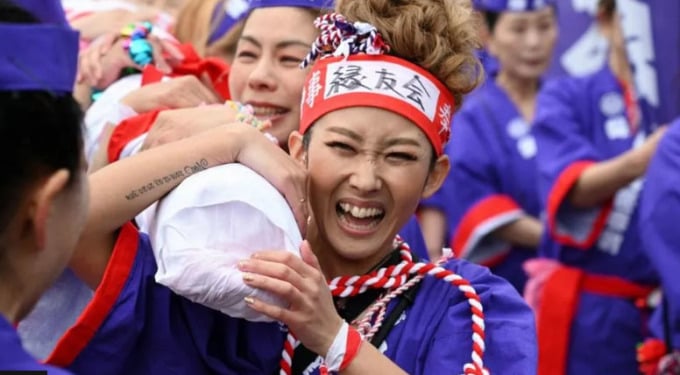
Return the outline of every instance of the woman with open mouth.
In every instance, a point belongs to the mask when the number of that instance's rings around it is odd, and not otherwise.
[[[390,1],[341,2],[338,7],[348,18],[332,13],[316,20],[323,32],[304,64],[318,60],[305,77],[299,128],[289,139],[288,147],[298,167],[306,169],[310,181],[300,203],[308,203],[311,214],[300,257],[281,251],[261,252],[239,263],[245,285],[271,293],[286,302],[281,307],[250,296],[244,299],[249,308],[284,324],[257,323],[231,318],[178,297],[153,281],[157,266],[147,237],[131,224],[103,229],[97,236],[111,238],[113,250],[90,247],[92,236],[81,241],[80,250],[91,261],[89,273],[97,290],[92,304],[60,343],[48,362],[86,373],[167,373],[168,369],[182,373],[272,373],[280,368],[283,373],[337,372],[362,374],[376,372],[425,374],[451,371],[482,375],[490,372],[532,374],[536,363],[533,315],[509,284],[482,267],[451,259],[436,265],[419,262],[396,233],[412,217],[419,200],[435,192],[449,170],[448,158],[442,154],[450,119],[465,94],[477,84],[479,68],[473,50],[476,41],[468,2],[415,0],[396,5]],[[271,170],[275,146],[256,130],[236,125],[197,134],[202,143],[221,142],[234,153],[220,154],[219,164],[230,156],[277,177]],[[128,169],[133,161],[145,160],[144,172],[183,159],[182,149],[190,157],[207,151],[186,148],[196,137],[166,145],[173,150],[164,161],[154,149],[114,164],[98,173],[108,173],[110,188],[150,178],[144,173]],[[98,203],[130,206],[168,192],[163,184],[137,191],[142,199],[112,192],[111,200]],[[266,117],[286,106],[279,102],[255,102]],[[117,208],[116,221],[132,210]],[[256,158],[258,148],[270,158],[261,162]],[[296,170],[281,160],[272,167]],[[252,54],[265,42],[254,38]],[[128,178],[110,179],[115,172]],[[96,216],[100,224],[112,219]]]
[[[469,6],[457,1],[406,1],[398,4],[384,0],[338,1],[336,13],[320,17],[315,24],[323,31],[304,63],[310,66],[302,99],[300,129],[289,137],[289,152],[309,173],[308,198],[311,216],[306,241],[301,246],[301,257],[278,251],[257,253],[238,264],[247,285],[270,292],[288,303],[286,307],[247,297],[245,302],[253,309],[286,324],[289,333],[282,355],[281,369],[284,374],[309,374],[339,372],[346,374],[385,373],[435,374],[454,371],[469,374],[505,373],[533,374],[536,360],[533,316],[512,286],[482,267],[457,260],[442,261],[437,265],[414,261],[407,244],[394,235],[413,214],[420,200],[438,189],[449,170],[448,156],[443,155],[443,147],[448,139],[450,118],[463,96],[477,83],[477,63],[473,51],[475,37]]]

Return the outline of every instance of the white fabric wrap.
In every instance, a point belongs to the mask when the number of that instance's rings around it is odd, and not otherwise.
[[[347,351],[347,345],[349,330],[349,324],[343,321],[343,324],[335,337],[324,359],[328,372],[337,372],[339,371]]]
[[[275,250],[288,251],[299,256],[299,247],[302,239],[292,212],[283,196],[259,174],[240,164],[228,164],[203,171],[189,177],[158,203],[155,214],[150,217],[149,234],[158,266],[156,281],[190,300],[220,311],[228,315],[253,321],[272,321],[267,317],[257,313],[245,304],[244,297],[250,296],[266,302],[284,306],[283,302],[269,294],[246,286],[237,267],[239,261],[249,258],[252,253],[262,250]]]

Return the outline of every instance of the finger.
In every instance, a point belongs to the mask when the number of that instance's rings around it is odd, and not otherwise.
[[[82,83],[85,77],[84,76],[82,70],[83,72],[83,64],[82,57],[83,59],[83,54],[82,52],[79,56],[78,61],[78,66],[76,78],[76,83],[80,84],[81,83]]]
[[[321,267],[318,261],[318,259],[313,252],[309,243],[307,240],[303,240],[302,244],[300,245],[300,249],[301,259],[308,265],[321,272]]]
[[[294,180],[290,188],[292,192],[290,195],[285,191],[283,193],[292,209],[298,227],[303,238],[306,236],[307,227],[309,219],[309,208],[306,196],[307,175],[305,174],[303,178],[304,182],[300,182],[298,178]],[[296,164],[294,168],[300,168]]]
[[[97,85],[104,75],[102,62],[108,52],[102,52],[103,48],[102,46],[98,46],[95,52],[91,54],[91,63],[93,79],[95,83],[94,85]]]
[[[207,86],[201,81],[197,81],[193,86],[195,89],[195,94],[198,98],[200,103],[207,105],[220,104],[222,100],[211,88],[211,86]]]
[[[301,291],[299,290],[293,285],[285,281],[274,278],[256,274],[248,273],[243,273],[242,277],[245,284],[253,288],[270,293],[284,301],[290,306],[300,306],[304,301],[304,297]]]
[[[150,35],[147,40],[150,44],[152,48],[153,62],[156,67],[162,72],[169,75],[172,71],[172,69],[165,59],[162,52],[162,47],[158,40],[157,36]]]
[[[118,36],[118,34],[116,33],[109,33],[99,38],[101,39],[101,43],[99,44],[100,48],[99,51],[101,55],[108,53],[108,51],[112,48],[115,43]]]
[[[95,53],[91,51],[86,53],[83,57],[82,62],[82,73],[89,86],[95,86],[97,82],[96,75],[96,70],[94,61],[93,63]]]
[[[267,251],[255,253],[250,259],[240,261],[237,268],[243,272],[272,278],[286,282],[301,290],[305,290],[305,282],[302,276],[309,272],[306,265],[295,255],[287,251]]]
[[[210,77],[207,73],[202,73],[199,78],[203,85],[210,94],[209,94],[212,99],[211,103],[220,103],[224,101],[223,99],[215,89],[212,81]]]
[[[249,296],[244,298],[244,302],[251,308],[256,311],[274,320],[282,322],[287,324],[289,315],[289,311],[279,306],[270,304],[263,302],[258,299]]]
[[[172,64],[176,64],[184,60],[185,58],[184,54],[181,51],[172,41],[160,38],[158,38],[163,51],[165,53],[169,56],[167,60]]]

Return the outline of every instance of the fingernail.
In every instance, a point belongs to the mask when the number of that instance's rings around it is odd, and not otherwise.
[[[252,282],[254,280],[254,276],[250,273],[246,272],[243,272],[242,275],[243,280],[247,282]]]
[[[238,266],[239,270],[244,271],[248,269],[249,263],[247,260],[243,260],[238,262]]]
[[[255,300],[253,297],[247,296],[248,297],[244,297],[244,302],[249,305],[250,305],[254,304]]]

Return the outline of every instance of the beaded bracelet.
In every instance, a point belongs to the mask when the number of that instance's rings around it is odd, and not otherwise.
[[[153,62],[153,48],[147,38],[151,32],[153,27],[149,21],[140,23],[127,25],[121,31],[121,37],[127,38],[124,42],[123,46],[128,52],[130,57],[134,63],[140,66],[144,66]]]
[[[142,67],[153,62],[153,48],[147,39],[154,26],[149,22],[143,22],[138,24],[131,24],[124,26],[120,33],[120,37],[125,39],[123,42],[123,47],[128,53],[132,61],[137,65]],[[93,89],[90,96],[92,101],[97,101],[102,94],[104,90]],[[134,68],[126,68],[121,71],[120,78],[128,75],[137,73],[139,71]]]
[[[225,102],[226,106],[237,112],[235,119],[236,121],[247,124],[261,131],[265,130],[271,127],[271,123],[268,121],[264,121],[259,119],[254,116],[254,112],[253,108],[249,105],[245,105],[239,102],[229,100]]]

